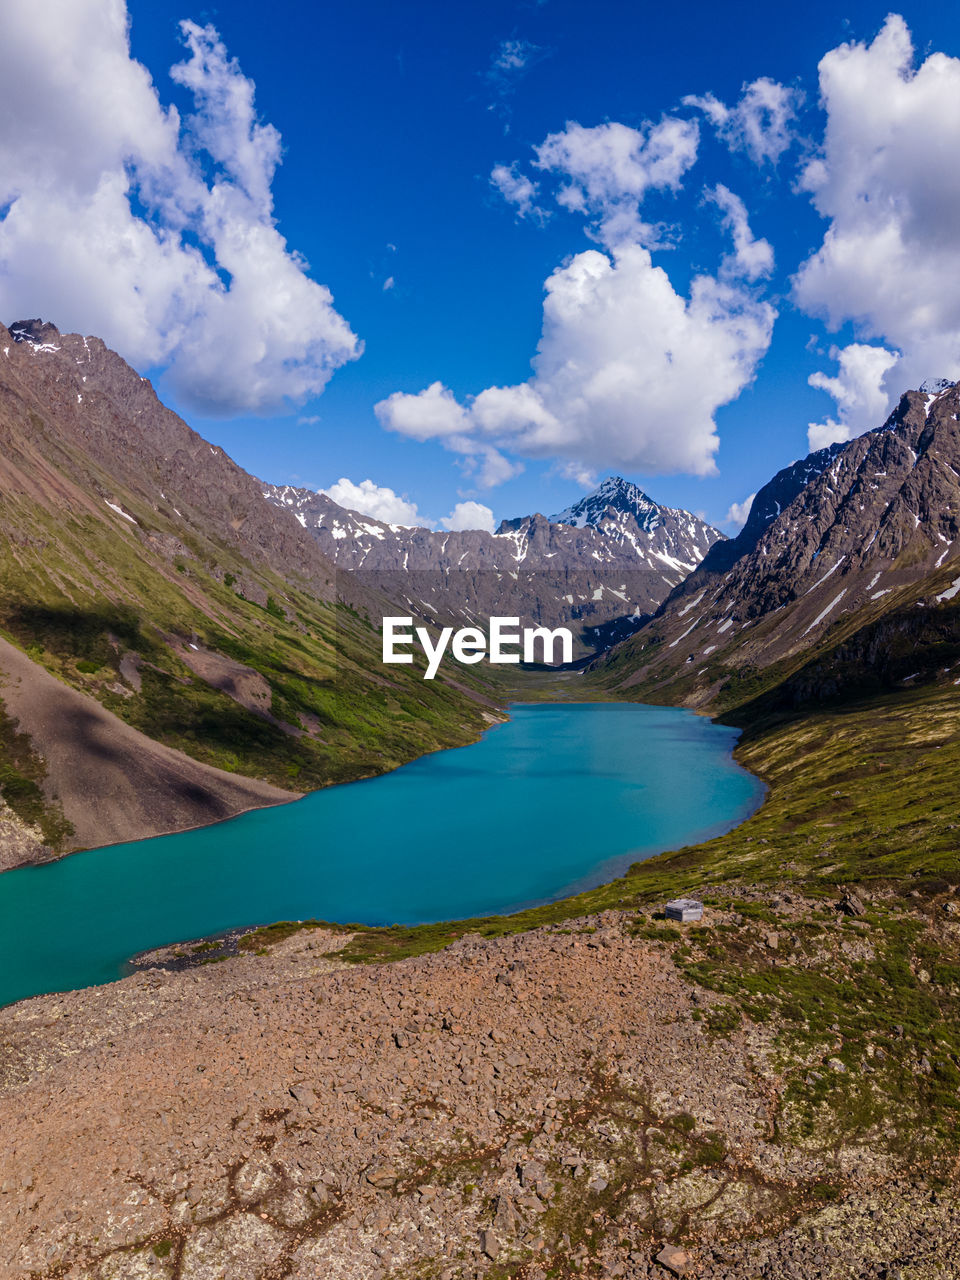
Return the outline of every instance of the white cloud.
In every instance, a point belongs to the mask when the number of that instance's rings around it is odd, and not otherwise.
[[[657,124],[646,123],[638,130],[614,121],[590,128],[571,121],[562,132],[549,135],[535,151],[537,168],[560,175],[564,183],[556,198],[562,207],[585,214],[595,221],[601,240],[612,248],[623,242],[644,243],[653,248],[657,238],[656,229],[640,221],[639,206],[649,189],[677,189],[685,172],[695,163],[700,132],[694,122],[668,116]]]
[[[319,491],[344,508],[393,525],[433,529],[437,522],[421,515],[416,504],[399,495],[391,487],[378,485],[369,478],[358,484],[343,476],[336,483]],[[482,530],[492,533],[495,527],[494,514],[488,506],[473,500],[458,502],[449,515],[440,519],[439,523],[445,529],[451,531]]]
[[[387,523],[411,527],[429,527],[434,523],[421,518],[415,504],[398,495],[392,488],[377,485],[369,478],[357,484],[342,476],[335,484],[319,491],[341,506]]]
[[[809,311],[824,316],[833,328],[853,320],[861,337],[877,339],[901,352],[894,385],[884,382],[887,404],[904,387],[917,386],[926,376],[960,377],[960,217],[960,59],[934,52],[916,69],[911,38],[903,18],[891,14],[872,44],[848,43],[828,52],[820,62],[820,90],[827,121],[822,153],[805,167],[800,183],[829,224],[820,249],[803,264],[794,282],[796,300]]]
[[[375,413],[384,427],[419,441],[437,440],[446,448],[461,455],[461,466],[483,488],[492,487],[518,474],[523,466],[506,459],[491,442],[477,439],[472,434],[475,424],[470,414],[456,399],[452,392],[438,381],[416,394],[397,392],[375,405]]]
[[[829,356],[840,364],[835,378],[818,371],[808,377],[809,384],[828,393],[837,401],[839,421],[828,417],[823,423],[809,423],[808,438],[810,449],[814,451],[830,444],[849,440],[867,430],[880,426],[886,416],[890,396],[884,388],[885,375],[901,360],[899,354],[881,347],[855,343],[842,349],[832,348]]]
[[[503,73],[511,73],[524,70],[535,56],[540,52],[539,47],[530,42],[522,40],[505,40],[501,44],[492,61],[491,67],[494,72]]]
[[[751,280],[771,274],[774,263],[773,248],[766,239],[755,239],[749,225],[747,212],[742,200],[721,183],[706,194],[721,210],[723,223],[731,233],[735,249],[732,258],[728,259],[726,265],[733,274],[742,274]]]
[[[392,290],[395,286],[395,278],[391,275],[385,279],[382,286],[382,290],[385,292]]]
[[[476,424],[468,410],[459,404],[452,392],[437,381],[418,393],[396,392],[375,405],[376,416],[384,427],[419,441],[436,440],[445,448],[458,454],[461,467],[482,488],[492,487],[513,477],[523,469],[521,465],[508,459],[490,442],[477,439],[472,433]]]
[[[496,165],[491,173],[490,182],[507,202],[515,207],[519,218],[533,214],[543,217],[543,212],[537,206],[538,185],[525,175],[519,172],[516,163],[510,166]]]
[[[376,405],[376,413],[383,423],[391,429],[420,441],[447,438],[466,432],[469,428],[468,416],[451,391],[436,381],[416,395],[396,392]]]
[[[772,248],[752,235],[744,203],[724,186],[711,193],[735,242],[717,275],[698,274],[682,295],[650,255],[659,242],[659,229],[641,219],[642,203],[652,191],[676,191],[698,155],[699,129],[695,121],[666,117],[632,128],[616,121],[589,128],[572,121],[535,148],[535,164],[561,207],[585,217],[591,236],[606,249],[580,252],[554,271],[545,284],[542,332],[530,379],[517,385],[491,386],[460,402],[439,380],[417,394],[395,393],[375,407],[383,426],[419,440],[435,439],[462,456],[464,468],[486,487],[517,472],[511,456],[554,459],[574,475],[611,467],[653,472],[712,473],[718,442],[714,418],[717,409],[735,399],[752,378],[768,346],[776,312],[746,284],[772,269]],[[534,209],[540,189],[515,166],[500,165],[490,179],[521,213]]]
[[[271,183],[280,160],[281,140],[278,131],[271,125],[258,124],[254,104],[255,85],[240,70],[236,60],[229,57],[213,26],[201,27],[191,21],[182,21],[181,34],[191,57],[171,69],[171,79],[192,92],[196,111],[183,123],[196,148],[206,153],[249,198],[261,216],[268,217],[272,209]]]
[[[615,466],[659,473],[681,470],[699,474],[712,473],[718,444],[713,415],[718,407],[734,399],[750,380],[769,343],[775,312],[737,287],[706,275],[694,279],[688,299],[676,293],[663,269],[653,265],[649,252],[638,245],[625,245],[612,257],[593,249],[580,253],[547,279],[542,334],[531,380],[520,385],[488,388],[464,406],[438,381],[416,396],[396,393],[375,407],[383,425],[419,440],[440,439],[449,449],[506,449],[528,457],[555,457],[585,469]]]
[[[765,76],[743,86],[740,101],[731,109],[711,94],[700,96],[690,95],[682,99],[684,105],[702,110],[723,141],[733,150],[744,150],[756,164],[776,163],[794,139],[793,123],[803,96],[797,91],[786,87]]]
[[[561,474],[564,478],[572,480],[584,489],[590,491],[596,488],[600,482],[597,472],[592,469],[573,462],[566,462],[559,469]]]
[[[253,84],[238,70],[211,27],[181,24],[188,55],[171,73],[193,96],[195,111],[184,121],[162,103],[146,69],[130,56],[124,0],[51,0],[40,8],[13,7],[4,17],[4,37],[0,45],[0,210],[0,306],[8,317],[42,314],[64,328],[97,333],[138,366],[165,365],[182,400],[208,412],[264,411],[320,393],[336,368],[359,355],[361,347],[324,286],[308,278],[306,263],[288,247],[273,222],[271,184],[280,155],[280,135],[255,117]]]
[[[730,505],[725,518],[725,523],[729,526],[739,529],[745,524],[750,512],[756,494],[752,493],[741,502],[735,502]]]
[[[445,529],[452,531],[481,530],[490,533],[494,532],[495,524],[492,510],[485,505],[474,501],[465,501],[457,504],[449,516],[442,518],[440,522]]]
[[[524,470],[523,465],[504,456],[497,448],[487,445],[477,446],[476,441],[467,440],[456,440],[453,445],[463,452],[461,464],[467,475],[473,477],[481,488],[491,488],[517,476]]]

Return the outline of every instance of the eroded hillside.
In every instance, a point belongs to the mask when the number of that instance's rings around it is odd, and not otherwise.
[[[385,602],[330,564],[294,517],[264,500],[259,483],[162,405],[149,384],[97,339],[61,334],[51,325],[28,322],[0,331],[0,626],[21,655],[0,658],[10,732],[30,741],[4,751],[0,790],[15,818],[8,825],[11,848],[33,838],[35,856],[126,834],[148,835],[233,812],[270,797],[383,771],[433,748],[466,742],[481,732],[490,703],[482,694],[440,679],[426,686],[415,668],[379,673],[379,638],[374,628]],[[92,759],[83,718],[102,724],[101,708],[122,723],[107,735],[117,776],[132,775],[144,741],[123,732],[126,726],[184,757],[177,767],[183,786],[159,769],[145,777],[132,807],[116,797],[120,815],[103,817],[103,838],[96,839],[95,820],[112,793],[106,773],[91,789],[71,784],[61,763],[75,751]],[[61,713],[42,712],[29,688],[51,689],[46,673],[90,701],[83,705],[65,688]],[[190,761],[238,777],[235,783],[190,765]]]

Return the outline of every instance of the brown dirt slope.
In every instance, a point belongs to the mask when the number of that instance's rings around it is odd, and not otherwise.
[[[30,1000],[0,1012],[0,1134],[0,1280],[574,1280],[668,1280],[680,1274],[711,1280],[849,1280],[854,1277],[949,1280],[960,1234],[960,1205],[953,1190],[900,1181],[887,1155],[863,1147],[784,1133],[789,1106],[778,1067],[776,1027],[746,1024],[711,1032],[724,1002],[683,979],[663,944],[635,936],[632,917],[613,912],[497,941],[466,936],[439,953],[390,965],[346,967],[329,951],[345,939],[321,929],[297,933],[268,954],[250,954],[184,973],[142,972],[114,986]],[[673,1271],[654,1261],[667,1251]]]
[[[255,779],[235,775],[200,763],[175,750],[155,742],[108,711],[95,700],[63,684],[10,643],[0,637],[0,693],[9,715],[19,721],[19,730],[28,733],[56,783],[56,796],[74,829],[73,847],[92,847],[176,831],[224,819],[251,808],[285,802],[298,796]],[[33,856],[44,856],[39,842]]]

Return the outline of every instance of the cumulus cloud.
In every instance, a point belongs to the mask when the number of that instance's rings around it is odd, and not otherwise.
[[[744,84],[739,102],[731,109],[712,94],[700,96],[690,95],[681,99],[684,105],[701,110],[730,149],[746,152],[757,165],[775,164],[792,143],[794,136],[793,125],[802,97],[800,93],[766,77],[762,77],[748,84]]]
[[[773,253],[766,241],[753,238],[743,202],[724,186],[711,193],[733,237],[734,248],[716,276],[700,274],[681,295],[650,253],[658,244],[658,229],[642,220],[642,203],[651,191],[676,191],[697,156],[699,130],[693,121],[667,117],[634,128],[615,122],[587,128],[573,121],[535,147],[535,166],[556,189],[554,198],[561,207],[584,216],[593,237],[605,247],[577,253],[546,280],[541,336],[531,378],[517,385],[491,386],[461,401],[438,380],[416,394],[396,392],[375,407],[382,425],[418,440],[436,440],[459,455],[480,486],[489,486],[517,473],[512,456],[555,459],[569,474],[584,475],[609,466],[660,473],[680,470],[702,475],[713,471],[717,441],[715,410],[733,400],[750,381],[770,341],[775,311],[746,283],[770,271]],[[515,165],[494,170],[494,184],[520,209],[538,193]]]
[[[465,405],[438,381],[416,395],[396,393],[375,407],[383,425],[419,440],[438,439],[453,449],[507,449],[532,458],[556,457],[584,468],[619,467],[658,473],[681,470],[699,474],[712,473],[718,440],[713,416],[717,408],[735,398],[750,380],[770,341],[774,309],[735,286],[706,275],[693,280],[688,298],[677,293],[663,269],[653,264],[648,249],[627,243],[613,257],[594,249],[578,254],[547,279],[542,334],[531,380],[519,385],[487,388]]]
[[[885,378],[886,403],[905,387],[916,386],[927,376],[960,377],[960,220],[956,214],[960,204],[960,59],[934,52],[916,68],[910,33],[902,17],[890,15],[872,44],[848,43],[828,52],[820,62],[820,93],[827,120],[822,152],[804,168],[800,183],[828,224],[821,247],[803,264],[794,281],[795,298],[807,311],[824,316],[833,328],[853,320],[860,338],[875,339],[901,352],[894,386]]]
[[[533,214],[543,217],[543,211],[537,207],[538,185],[525,175],[519,172],[517,163],[510,165],[496,165],[490,174],[490,181],[507,203],[513,205],[520,218]]]
[[[518,474],[523,467],[503,456],[491,441],[476,438],[473,434],[475,424],[468,410],[459,403],[453,393],[437,380],[417,394],[395,392],[374,407],[382,426],[418,441],[436,440],[446,448],[459,454],[462,467],[482,488],[492,487]]]
[[[439,381],[435,381],[417,395],[396,392],[376,406],[377,415],[389,428],[419,441],[450,438],[469,431],[468,415],[452,392]]]
[[[452,531],[481,530],[490,533],[494,532],[495,524],[492,510],[485,505],[474,501],[465,501],[457,504],[449,516],[442,518],[440,522],[445,529]]]
[[[387,486],[378,485],[369,478],[357,483],[342,476],[335,484],[318,491],[348,510],[397,526],[433,529],[438,522],[420,515],[417,505]],[[440,519],[439,524],[445,529],[451,531],[482,530],[492,533],[495,527],[493,512],[488,506],[473,500],[458,502],[449,515]]]
[[[752,493],[741,502],[735,502],[730,505],[725,518],[725,524],[739,530],[745,524],[750,512],[756,494]]]
[[[731,258],[727,260],[727,269],[734,274],[742,274],[751,280],[769,275],[774,265],[773,248],[766,239],[755,239],[750,228],[746,209],[742,200],[721,183],[706,194],[720,209],[724,225],[730,232],[733,240],[734,252]]]
[[[565,209],[584,213],[595,222],[600,239],[612,249],[622,242],[638,242],[653,247],[657,239],[656,229],[641,221],[638,207],[650,189],[676,189],[697,156],[699,130],[694,122],[667,116],[657,124],[648,123],[637,129],[615,122],[589,127],[570,121],[563,131],[549,135],[536,150],[536,167],[560,176],[563,184],[556,198]]]
[[[52,0],[40,8],[13,7],[5,17],[0,63],[0,299],[5,315],[44,314],[63,328],[96,333],[140,366],[164,366],[183,401],[208,413],[268,411],[321,392],[335,369],[360,354],[360,343],[334,307],[329,290],[309,277],[305,261],[288,248],[273,219],[271,185],[280,156],[280,135],[255,117],[254,86],[227,53],[214,28],[180,24],[187,55],[170,73],[192,95],[194,110],[186,119],[162,103],[147,70],[130,56],[125,0]]]
[[[823,423],[809,423],[808,440],[812,451],[836,442],[843,442],[880,425],[885,419],[890,397],[884,386],[885,377],[900,361],[899,353],[877,346],[854,343],[842,349],[832,348],[829,356],[839,364],[838,375],[831,377],[821,371],[813,373],[808,379],[809,384],[828,393],[837,402],[838,420],[828,417]]]
[[[379,486],[369,479],[364,480],[357,484],[345,477],[341,477],[335,484],[319,491],[341,506],[387,523],[410,527],[428,527],[433,523],[423,519],[419,514],[417,505],[400,496],[391,487]]]

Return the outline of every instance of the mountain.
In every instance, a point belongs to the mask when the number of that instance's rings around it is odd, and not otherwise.
[[[619,477],[608,477],[596,489],[562,512],[548,518],[552,524],[595,530],[601,534],[607,546],[619,548],[628,556],[631,550],[637,558],[660,572],[665,583],[678,575],[684,577],[700,562],[711,547],[726,540],[724,535],[690,512],[658,505],[636,485]],[[499,531],[504,532],[517,522],[503,522]]]
[[[518,616],[526,623],[573,626],[585,649],[596,649],[635,629],[723,536],[693,514],[659,506],[632,483],[611,477],[569,510],[549,519],[540,514],[502,521],[495,534],[482,531],[441,532],[389,524],[340,507],[324,494],[288,486],[265,486],[263,492],[272,503],[292,513],[338,568],[362,572],[363,579],[405,609],[426,610],[438,618],[463,622],[495,616]]]
[[[705,574],[724,573],[756,547],[772,521],[791,505],[808,484],[823,474],[840,451],[844,448],[844,444],[835,444],[815,452],[783,469],[758,491],[753,500],[744,525],[735,537],[713,545],[699,566]]]
[[[424,685],[418,668],[380,668],[377,623],[390,606],[353,575],[338,571],[293,515],[264,500],[261,484],[162,405],[150,384],[97,338],[61,333],[52,325],[31,319],[0,332],[0,865],[59,850],[192,826],[330,782],[377,773],[437,747],[468,741],[482,729],[489,704],[475,675]]]
[[[552,523],[571,525],[580,528],[589,526],[600,529],[610,521],[630,517],[643,531],[650,532],[663,523],[664,518],[673,515],[686,516],[686,512],[673,512],[660,507],[636,485],[620,477],[608,477],[595,489],[562,512],[548,517]]]
[[[951,599],[960,551],[960,387],[941,383],[934,390],[906,392],[885,424],[848,443],[832,445],[780,472],[758,493],[745,526],[736,539],[713,547],[696,570],[664,602],[654,619],[609,659],[621,678],[648,696],[703,706],[727,705],[764,686],[766,672],[782,676],[801,665],[821,645],[831,646],[886,615],[908,607],[936,608]]]

